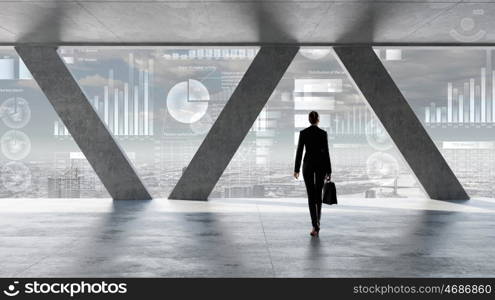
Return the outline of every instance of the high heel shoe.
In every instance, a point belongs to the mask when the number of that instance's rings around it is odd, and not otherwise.
[[[313,228],[313,229],[310,233],[311,236],[316,237],[319,235],[319,228]]]

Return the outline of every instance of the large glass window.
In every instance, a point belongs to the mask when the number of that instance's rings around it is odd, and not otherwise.
[[[184,48],[167,48],[63,47],[58,51],[101,119],[133,163],[137,172],[153,197],[167,197],[197,150],[254,57],[258,51],[257,47],[221,48],[206,48],[202,47]],[[60,121],[54,120],[53,131],[56,136],[63,139],[68,137]]]
[[[294,160],[299,131],[309,126],[308,114],[312,109],[320,113],[320,127],[327,131],[329,139],[333,178],[337,185],[340,196],[349,197],[425,197],[419,185],[379,121],[362,97],[357,91],[336,59],[332,48],[302,48],[285,74],[214,190],[212,197],[306,197],[306,191],[302,179],[296,180],[292,177],[294,165]]]
[[[416,48],[376,49],[384,64],[442,154],[470,196],[495,197],[495,189],[493,185],[495,177],[495,136],[493,132],[495,125],[495,70],[492,62],[493,48],[476,48],[460,47],[458,48]]]
[[[107,192],[90,166],[81,154],[79,148],[61,125],[57,125],[53,122],[58,119],[55,111],[42,92],[26,67],[13,48],[0,48],[0,125],[0,197],[25,197],[34,198],[43,197],[60,198],[99,197],[109,197]]]
[[[149,47],[145,48],[85,47],[61,47],[59,53],[97,113],[131,160],[153,197],[167,197],[191,159],[258,51],[257,47]],[[307,113],[312,110],[319,111],[321,118],[320,126],[328,132],[334,180],[342,197],[424,197],[419,184],[379,121],[338,63],[331,48],[302,48],[285,74],[213,191],[211,197],[306,197],[304,182],[292,178],[296,145],[299,131],[308,126]],[[447,161],[470,195],[493,197],[495,193],[492,183],[495,175],[495,137],[491,134],[495,120],[495,71],[492,66],[492,48],[386,48],[380,47],[375,50]],[[109,197],[107,192],[13,48],[0,48],[1,176],[0,189],[2,197]]]

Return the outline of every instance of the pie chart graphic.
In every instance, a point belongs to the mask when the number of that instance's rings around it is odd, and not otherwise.
[[[212,119],[208,113],[206,113],[200,120],[194,123],[190,124],[191,129],[194,133],[199,135],[204,134],[206,134],[210,129],[212,127],[213,121]]]
[[[207,111],[208,105],[210,98],[209,92],[205,86],[199,81],[190,78],[189,80],[178,83],[172,87],[167,96],[167,108],[171,116],[176,120],[182,123],[191,124],[201,119]]]
[[[14,97],[8,99],[4,101],[0,107],[0,116],[5,125],[11,128],[18,129],[24,127],[30,121],[31,115],[31,111],[28,103],[25,99],[18,97]]]
[[[0,139],[0,145],[2,153],[6,157],[11,160],[21,160],[25,158],[30,152],[31,148],[31,142],[28,136],[24,133],[20,131],[14,130],[10,130],[5,133]]]
[[[395,157],[387,153],[381,152],[376,152],[369,156],[366,163],[367,174],[370,179],[386,179],[395,178],[399,172],[399,166],[397,161]]]
[[[12,192],[21,192],[26,190],[31,184],[31,172],[27,166],[22,163],[18,162],[9,162],[2,167],[1,172],[1,179],[3,184],[6,189]]]

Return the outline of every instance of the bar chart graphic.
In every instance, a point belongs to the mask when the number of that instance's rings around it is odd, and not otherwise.
[[[423,106],[424,118],[424,123],[428,126],[435,126],[439,125],[446,126],[463,126],[467,127],[474,126],[491,125],[495,124],[495,72],[492,67],[492,50],[486,50],[486,66],[480,68],[478,77],[466,79],[464,82],[448,82],[446,87],[447,93],[446,105],[439,105],[432,101],[429,106]]]
[[[114,69],[108,70],[108,82],[100,91],[100,93],[88,97],[94,109],[113,135],[122,137],[131,136],[154,136],[153,107],[154,107],[153,94],[153,87],[154,59],[147,59],[144,63],[144,68],[142,60],[139,68],[138,67],[133,53],[129,53],[129,61],[128,80],[122,84],[117,84],[114,75]],[[69,132],[60,119],[54,121],[53,130],[53,136],[70,136]]]

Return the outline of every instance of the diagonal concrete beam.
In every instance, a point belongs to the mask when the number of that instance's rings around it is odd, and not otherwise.
[[[298,51],[299,47],[295,46],[285,47],[267,46],[261,48],[235,90],[188,166],[179,180],[169,197],[171,199],[200,200],[206,200],[247,134]]]
[[[467,200],[469,197],[435,145],[385,68],[371,47],[333,47],[342,65],[346,69],[357,88],[368,102],[418,179],[430,198],[441,200]]]
[[[56,47],[44,46],[17,46],[15,49],[50,102],[79,147],[114,200],[147,200],[151,197],[124,153],[107,129],[96,113],[58,54]]]

